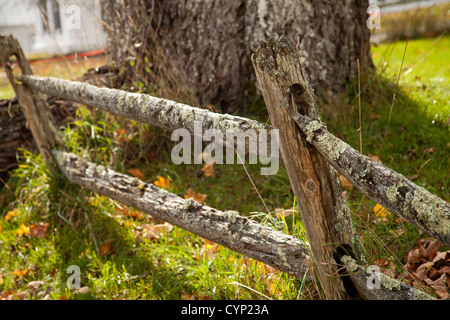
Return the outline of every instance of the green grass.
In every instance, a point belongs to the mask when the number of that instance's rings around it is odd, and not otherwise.
[[[221,247],[211,259],[201,256],[201,249],[208,245],[202,238],[176,227],[155,240],[143,238],[143,224],[155,225],[162,222],[147,216],[133,217],[128,207],[128,217],[118,203],[71,184],[63,176],[51,177],[39,155],[23,152],[20,165],[0,193],[0,291],[28,292],[26,285],[31,281],[42,280],[44,284],[38,295],[30,298],[71,299],[178,299],[194,297],[200,299],[317,299],[321,297],[314,284],[303,284],[298,279],[267,269],[260,263],[245,263],[244,256]],[[69,151],[124,173],[133,168],[141,171],[145,182],[153,183],[159,175],[170,179],[169,190],[183,197],[189,189],[206,195],[205,204],[220,209],[233,209],[261,220],[268,215],[266,207],[272,212],[266,226],[300,237],[303,232],[298,212],[282,220],[274,218],[274,208],[290,208],[296,203],[284,168],[281,163],[278,175],[262,176],[258,173],[261,165],[246,165],[249,176],[241,165],[214,165],[214,176],[201,175],[202,165],[173,165],[170,159],[170,152],[175,143],[170,141],[170,132],[81,108],[73,125],[64,129],[65,140]],[[405,72],[401,79],[381,158],[384,164],[412,179],[415,183],[448,200],[449,196],[448,172],[450,155],[449,132],[449,106],[448,97],[450,76],[446,61],[450,60],[449,46],[450,38],[409,41],[405,62]],[[364,154],[380,155],[405,42],[398,42],[391,56],[389,45],[381,45],[373,50],[374,61],[379,67],[376,75],[364,73],[362,77],[362,137]],[[347,191],[355,225],[364,247],[365,257],[369,264],[384,259],[393,262],[400,274],[407,254],[423,236],[415,228],[391,215],[384,223],[374,224],[373,203],[354,189]],[[352,83],[342,97],[320,108],[329,129],[359,150],[357,83]],[[80,293],[67,289],[66,282],[69,276],[66,270],[72,264],[81,268],[81,287],[87,286],[90,292]],[[21,225],[28,226],[44,222],[49,225],[44,238],[16,234]],[[250,117],[266,122],[267,115],[261,102],[255,100]],[[26,274],[15,276],[14,270],[27,270]],[[108,241],[111,246],[107,253],[101,254]],[[5,218],[12,210],[14,214],[10,221]],[[263,201],[253,187],[250,177],[256,186]]]

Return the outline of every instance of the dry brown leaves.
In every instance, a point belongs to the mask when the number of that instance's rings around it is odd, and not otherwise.
[[[207,196],[206,194],[197,193],[196,194],[194,190],[190,189],[189,189],[184,197],[185,199],[192,198],[196,201],[201,204],[204,204],[204,201]]]
[[[424,289],[431,294],[436,293],[440,299],[445,299],[449,297],[450,291],[450,250],[443,252],[438,251],[442,245],[438,240],[430,239],[426,239],[424,240],[418,241],[418,247],[410,251],[407,258],[407,262],[405,266],[409,273],[406,275],[406,279],[416,288],[420,290]]]

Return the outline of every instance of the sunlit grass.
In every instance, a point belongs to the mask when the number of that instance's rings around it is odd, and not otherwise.
[[[44,287],[34,299],[187,299],[319,299],[315,286],[273,270],[222,247],[209,257],[201,255],[208,243],[202,238],[176,227],[153,241],[143,236],[143,225],[162,223],[148,216],[126,215],[121,204],[73,185],[61,176],[51,177],[40,156],[25,151],[19,166],[0,193],[0,291],[23,292],[30,281],[43,280]],[[405,43],[396,43],[393,55],[389,54],[388,44],[373,48],[374,61],[379,67],[376,75],[362,76],[362,135],[364,154],[379,155],[383,163],[445,199],[449,199],[448,169],[449,165],[448,98],[450,76],[446,61],[450,61],[448,36],[437,39],[409,41],[405,64],[387,135],[385,131]],[[203,165],[174,165],[170,159],[170,152],[175,143],[170,140],[170,132],[81,108],[72,125],[64,130],[65,141],[69,151],[128,175],[130,168],[139,169],[145,182],[152,183],[160,177],[168,178],[170,191],[182,197],[191,189],[206,196],[205,204],[220,209],[232,209],[266,222],[268,226],[300,238],[304,231],[298,211],[284,218],[276,218],[275,208],[291,209],[296,203],[282,162],[278,174],[271,176],[260,176],[261,165],[246,165],[247,172],[241,165],[214,165],[214,176],[205,176],[202,172]],[[422,236],[416,228],[392,215],[386,215],[386,220],[375,224],[378,218],[372,209],[375,203],[362,197],[356,189],[346,190],[350,208],[369,263],[387,259],[394,262],[400,273],[406,254]],[[342,99],[320,108],[330,131],[359,149],[357,86],[352,84]],[[70,79],[89,66],[71,69],[64,63],[59,65],[33,66],[36,74],[54,76]],[[66,287],[67,269],[72,264],[81,268],[81,286],[90,288],[88,292],[79,293]],[[17,229],[39,223],[49,223],[45,238],[38,238],[18,234]],[[264,122],[268,119],[262,102],[255,100],[250,117]],[[105,252],[102,248],[109,242],[112,249]],[[263,200],[263,204],[251,182],[251,178]],[[14,275],[15,270],[24,271],[25,275]]]

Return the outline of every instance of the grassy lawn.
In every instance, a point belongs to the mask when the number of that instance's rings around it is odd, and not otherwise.
[[[313,283],[307,284],[176,227],[152,237],[147,230],[162,223],[109,199],[72,185],[62,177],[51,177],[39,156],[25,152],[19,167],[0,192],[0,297],[14,293],[18,298],[49,299],[317,299],[321,296]],[[450,36],[433,39],[409,41],[398,93],[396,89],[397,74],[400,68],[405,42],[373,48],[374,63],[378,66],[376,75],[362,74],[362,137],[364,154],[378,156],[383,163],[444,199],[449,199],[448,175],[450,152],[449,130]],[[81,108],[73,127],[63,128],[68,150],[124,173],[142,176],[144,181],[152,183],[160,176],[169,179],[164,188],[183,197],[191,190],[206,196],[205,204],[220,209],[232,209],[260,220],[268,217],[267,226],[299,237],[303,236],[301,221],[297,212],[285,217],[277,217],[275,211],[279,208],[290,209],[296,204],[285,170],[282,164],[277,175],[263,177],[259,173],[260,165],[246,165],[247,173],[242,165],[214,165],[212,174],[204,174],[203,165],[173,165],[169,154],[174,144],[170,139],[170,132]],[[402,279],[406,255],[423,236],[415,227],[388,213],[384,218],[376,216],[373,211],[375,203],[363,197],[355,188],[345,188],[346,193],[367,263],[383,265],[384,261],[393,262],[393,276]],[[345,95],[333,102],[322,106],[323,119],[331,131],[359,150],[357,83],[352,83]],[[51,66],[44,70],[35,70],[36,75],[50,75],[69,78],[102,61],[94,61],[89,65],[61,74]],[[80,268],[82,290],[71,290],[66,286],[69,275],[66,268],[74,265]],[[251,117],[265,122],[268,116],[259,101]],[[396,97],[387,133],[386,129],[394,92]],[[9,95],[5,85],[1,84],[0,90]],[[37,290],[30,290],[30,286],[39,286]]]

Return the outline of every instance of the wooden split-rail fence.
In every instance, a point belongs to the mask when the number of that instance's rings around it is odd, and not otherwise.
[[[11,36],[0,36],[0,56],[1,62],[17,96],[39,150],[51,170],[62,173],[72,182],[208,239],[301,279],[311,280],[312,269],[327,299],[426,299],[432,297],[421,291],[382,274],[377,274],[379,287],[368,286],[373,276],[362,263],[358,263],[358,240],[350,218],[350,213],[338,182],[337,171],[368,197],[445,244],[450,246],[450,207],[447,202],[410,181],[402,175],[362,154],[329,132],[319,117],[319,112],[300,58],[287,39],[264,42],[251,58],[261,90],[268,109],[272,127],[246,118],[217,113],[148,95],[98,87],[85,83],[34,76],[17,40]],[[264,226],[234,211],[221,211],[199,203],[191,199],[184,199],[150,184],[87,161],[66,151],[62,138],[52,121],[45,101],[39,94],[45,94],[91,106],[130,119],[171,130],[183,128],[194,134],[194,121],[201,121],[204,130],[213,129],[225,134],[230,129],[265,131],[265,137],[271,138],[267,130],[278,129],[281,153],[308,237],[308,243]],[[22,74],[13,75],[11,57],[18,63]],[[247,143],[245,152],[252,152]]]

